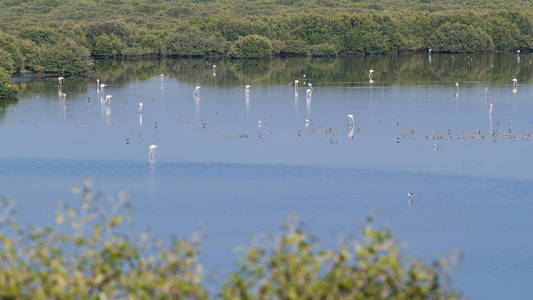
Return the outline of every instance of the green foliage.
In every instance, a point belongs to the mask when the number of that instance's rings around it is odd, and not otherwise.
[[[88,49],[71,40],[65,40],[62,44],[54,45],[50,45],[45,48],[39,48],[38,61],[42,71],[58,73],[66,73],[75,74],[84,72],[91,64],[90,56]]]
[[[433,48],[438,51],[445,52],[470,52],[494,49],[494,44],[488,35],[480,29],[472,26],[458,23],[443,23],[436,31],[432,39]]]
[[[5,98],[12,97],[16,94],[18,89],[17,89],[16,85],[11,82],[7,73],[7,72],[0,68],[0,99]]]
[[[127,46],[123,41],[113,34],[102,34],[94,37],[94,44],[92,54],[96,56],[115,56],[123,54]]]
[[[202,285],[202,267],[198,262],[199,237],[194,236],[189,239],[166,241],[142,233],[137,237],[122,228],[131,217],[131,211],[124,192],[119,192],[117,196],[104,198],[93,190],[92,180],[86,179],[83,186],[71,189],[82,200],[76,205],[63,205],[56,213],[55,226],[37,227],[23,227],[16,223],[13,214],[14,207],[12,202],[0,198],[0,298],[5,299],[208,299],[207,289]],[[363,227],[361,239],[349,239],[338,249],[319,249],[315,240],[307,234],[299,221],[292,216],[285,222],[283,234],[247,249],[238,269],[225,281],[220,296],[225,299],[456,299],[460,295],[450,287],[446,260],[438,260],[429,265],[404,255],[388,230],[375,228],[370,222]]]
[[[117,298],[140,299],[199,299],[206,298],[206,291],[200,284],[201,270],[197,262],[198,240],[177,240],[166,243],[151,237],[145,232],[136,239],[118,230],[130,216],[124,192],[104,200],[92,191],[92,182],[86,179],[84,187],[72,189],[82,199],[78,208],[65,205],[56,213],[56,227],[30,228],[22,228],[11,219],[1,220],[0,249],[0,298],[5,299],[113,299]],[[13,209],[10,202],[3,201],[4,210],[8,213]]]
[[[533,49],[533,1],[480,0],[473,2],[450,0],[431,1],[391,0],[258,0],[242,1],[228,0],[206,1],[107,0],[31,1],[0,1],[0,49],[3,60],[0,64],[10,73],[36,72],[77,72],[90,70],[90,61],[85,53],[95,56],[200,56],[269,57],[275,55],[298,55],[373,54],[432,49],[436,52],[509,51],[519,49]],[[80,59],[71,65],[71,60],[63,63],[45,52],[51,48],[65,48],[81,55]],[[73,50],[72,43],[78,48]]]
[[[289,218],[284,227],[285,231],[282,236],[259,245],[249,248],[241,262],[241,268],[235,272],[223,287],[223,298],[228,299],[456,299],[459,295],[447,286],[445,271],[447,261],[436,261],[430,266],[416,260],[405,257],[400,251],[390,232],[385,229],[375,229],[370,223],[363,228],[361,241],[356,240],[348,241],[338,250],[322,250],[317,248],[314,239],[307,234],[297,219]]]
[[[337,48],[333,45],[324,43],[324,44],[313,45],[309,47],[309,52],[314,56],[336,56],[337,52]]]
[[[234,43],[230,46],[229,53],[230,57],[241,58],[267,58],[273,55],[273,48],[272,44],[269,39],[263,36],[257,35],[248,35],[240,38]]]
[[[172,34],[167,38],[165,54],[173,56],[198,56],[221,55],[224,53],[226,42],[224,38],[219,35],[213,34],[208,32],[204,32],[195,28],[189,28]]]

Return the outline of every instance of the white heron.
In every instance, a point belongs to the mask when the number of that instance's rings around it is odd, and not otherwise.
[[[216,76],[216,67],[218,66],[214,65],[212,67],[212,72],[213,76]]]
[[[355,123],[354,119],[354,115],[352,114],[347,114],[346,116],[348,119],[348,125],[351,127],[353,127]]]
[[[245,88],[244,92],[246,92],[244,93],[248,95],[249,93],[250,95],[251,87],[250,85],[246,85]]]
[[[200,95],[200,91],[201,87],[200,86],[196,86],[194,90],[193,95],[195,97],[199,97]]]
[[[512,80],[512,84],[514,88],[517,88],[518,87],[518,83],[517,78],[513,78]]]
[[[152,164],[156,162],[156,155],[158,147],[157,145],[153,144],[149,146],[149,150],[148,159],[150,164]]]
[[[104,104],[105,103],[106,104],[110,104],[110,103],[112,96],[111,95],[107,95],[105,98]]]
[[[139,113],[143,113],[143,102],[139,102],[138,114]]]
[[[100,93],[103,93],[104,88],[108,85],[104,84],[100,84]]]
[[[432,53],[432,48],[429,48],[428,50],[428,54],[431,55]]]

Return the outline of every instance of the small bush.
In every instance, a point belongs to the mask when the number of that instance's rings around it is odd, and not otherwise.
[[[1,68],[0,69],[0,98],[3,98],[12,97],[16,94],[18,90],[15,84],[13,84],[10,80],[7,72]]]
[[[263,36],[257,35],[248,35],[238,39],[230,48],[229,53],[230,57],[241,58],[267,58],[273,56],[273,48],[272,44],[269,39]]]
[[[39,48],[39,53],[38,62],[41,69],[35,71],[40,71],[56,73],[70,73],[72,74],[83,73],[92,63],[88,49],[78,44],[71,40],[66,40],[61,43],[47,47],[43,47]]]
[[[480,29],[472,26],[459,23],[444,23],[437,29],[432,38],[433,49],[437,51],[446,52],[470,52],[494,49],[494,45],[490,37]]]
[[[123,54],[127,46],[121,39],[116,36],[112,34],[104,34],[97,36],[94,40],[94,45],[92,50],[92,54],[96,56],[115,56]]]
[[[198,56],[223,54],[224,52],[226,41],[222,36],[204,32],[195,28],[190,28],[170,35],[166,42],[166,54],[174,56]]]
[[[308,54],[308,48],[304,41],[300,39],[290,39],[284,43],[284,47],[282,47],[278,52],[282,55],[304,55]]]
[[[312,56],[336,56],[337,54],[337,50],[335,46],[330,44],[319,44],[317,45],[313,45],[309,47],[309,52],[310,52]]]

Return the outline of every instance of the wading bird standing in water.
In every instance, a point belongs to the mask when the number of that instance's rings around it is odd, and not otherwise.
[[[374,83],[374,79],[373,78],[374,74],[374,70],[372,69],[369,70],[369,76],[368,74],[369,80],[370,83]]]
[[[460,91],[459,84],[457,81],[455,84],[456,90],[455,97],[458,98],[459,96]]]
[[[295,95],[298,95],[299,92],[298,91],[299,85],[298,87],[299,83],[299,80],[294,80],[294,81],[290,83],[290,85],[294,84],[294,91]]]
[[[65,95],[67,94],[63,92],[63,82],[64,78],[62,77],[58,77],[58,96],[63,97],[67,96]]]
[[[306,93],[306,99],[307,101],[311,101],[312,95],[312,90],[311,88],[307,88]]]
[[[100,90],[100,80],[98,79],[96,79],[97,83],[97,92],[101,91]]]
[[[354,115],[352,114],[347,114],[346,116],[348,119],[348,125],[352,127],[355,125],[354,119]]]
[[[305,130],[307,131],[309,130],[312,123],[312,122],[311,120],[306,118],[305,121]]]
[[[194,90],[193,95],[195,98],[199,98],[200,96],[200,91],[201,87],[200,86],[196,86]]]
[[[251,86],[250,85],[246,85],[245,88],[245,89],[244,91],[245,95],[249,95],[251,90]]]
[[[407,194],[409,198],[408,199],[408,206],[410,207],[412,204],[414,193],[410,192],[408,193]]]
[[[512,81],[512,93],[517,93],[518,86],[518,82],[516,78],[513,78]]]
[[[213,76],[216,76],[216,65],[213,65],[212,68],[212,72]]]
[[[111,95],[107,95],[105,98],[104,104],[105,103],[107,105],[109,105],[112,97]]]
[[[140,102],[139,103],[138,113],[143,113],[143,104],[144,103]]]
[[[157,149],[158,149],[157,145],[152,144],[152,145],[149,146],[149,150],[148,159],[150,164],[152,164],[156,162],[156,157]]]

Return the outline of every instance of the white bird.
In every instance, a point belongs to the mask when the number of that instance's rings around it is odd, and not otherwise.
[[[297,88],[298,88],[299,80],[294,80],[294,87]]]
[[[311,120],[306,118],[305,121],[305,128],[307,131],[310,127],[312,123],[312,122]]]
[[[513,78],[512,81],[513,88],[514,86],[516,88],[518,85],[517,78]]]
[[[105,102],[103,103],[108,104],[109,104],[112,97],[111,95],[107,95],[105,98]]]
[[[193,95],[195,97],[199,97],[200,95],[200,91],[201,87],[200,86],[196,86],[194,90]]]
[[[158,149],[157,145],[152,144],[152,145],[149,146],[149,150],[148,159],[150,164],[152,164],[156,162],[156,157],[157,149]]]
[[[431,55],[432,53],[432,48],[429,48],[428,50],[428,54]]]
[[[246,85],[245,88],[245,92],[244,90],[245,94],[250,94],[251,88],[251,86],[250,85]]]
[[[144,103],[140,102],[139,103],[138,113],[143,113],[143,104]]]
[[[369,70],[369,76],[368,74],[369,80],[369,82],[372,83],[374,82],[373,77],[375,71],[372,69]]]
[[[98,79],[96,79],[97,83],[97,92],[101,91],[100,90],[100,80]]]
[[[355,123],[354,120],[354,115],[352,114],[347,114],[346,117],[348,118],[348,122],[349,126],[353,127]]]
[[[408,193],[407,194],[409,198],[408,201],[408,206],[411,206],[413,199],[414,193],[410,192]]]
[[[492,116],[493,114],[493,105],[491,102],[489,105],[489,116]]]
[[[216,65],[213,65],[212,68],[212,75],[215,76],[216,76]]]
[[[100,84],[100,93],[103,93],[104,88],[108,85],[104,84]]]
[[[65,96],[67,95],[63,92],[63,82],[64,78],[62,77],[61,77],[56,78],[58,79],[58,96],[64,97]]]
[[[307,88],[306,93],[306,98],[308,101],[311,100],[312,94],[312,90],[311,88]]]

